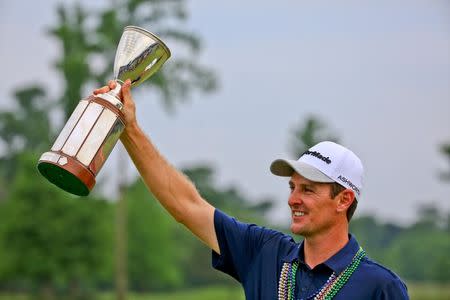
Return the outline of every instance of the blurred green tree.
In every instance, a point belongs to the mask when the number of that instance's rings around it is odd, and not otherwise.
[[[215,170],[210,166],[206,164],[198,164],[198,165],[185,168],[181,171],[192,180],[201,195],[206,199],[214,206],[222,210],[232,212],[232,215],[237,218],[247,222],[264,223],[268,221],[265,218],[267,214],[273,206],[274,200],[269,198],[251,200],[240,191],[238,187],[234,186],[223,188],[217,186],[215,175]]]
[[[450,247],[450,238],[444,220],[446,216],[435,205],[429,204],[425,204],[418,207],[418,220],[408,227],[403,230],[402,234],[398,236],[394,243],[385,249],[385,257],[388,264],[392,266],[404,277],[410,280],[423,281],[450,282],[450,278]]]
[[[130,280],[131,288],[140,291],[180,287],[183,283],[182,272],[179,267],[180,257],[183,251],[188,251],[188,247],[176,239],[177,224],[148,190],[142,181],[138,179],[126,190],[125,194],[128,210],[128,269]]]
[[[50,119],[48,112],[50,104],[46,100],[46,94],[42,87],[36,86],[31,86],[15,91],[16,107],[13,111],[4,111],[0,112],[0,140],[5,146],[4,155],[0,157],[0,175],[6,182],[10,182],[14,177],[14,175],[17,170],[18,156],[21,152],[33,150],[38,151],[44,151],[49,145],[54,132],[52,129]]]
[[[437,204],[431,203],[424,203],[419,205],[417,209],[418,217],[416,221],[411,225],[410,230],[419,231],[434,231],[439,230],[445,227],[445,216],[441,215],[442,211],[437,207]]]
[[[204,164],[199,164],[194,166],[183,168],[182,172],[192,180],[202,197],[219,209],[241,221],[267,226],[271,225],[266,217],[270,209],[273,205],[274,201],[268,198],[258,199],[249,199],[238,187],[234,186],[221,187],[216,183],[215,172],[213,168]],[[190,233],[187,233],[183,227],[183,231],[179,233],[181,244],[188,246],[182,258],[181,266],[184,272],[185,280],[189,285],[215,284],[219,283],[228,284],[236,284],[236,282],[223,274],[219,272],[213,272],[211,269],[211,250],[197,240],[192,238]]]
[[[322,141],[331,141],[338,142],[339,139],[329,132],[326,124],[317,116],[312,115],[308,117],[292,130],[290,145],[291,152],[294,157],[299,157],[308,149],[318,143]]]
[[[0,145],[6,149],[0,155],[1,185],[7,187],[7,192],[1,191],[2,199],[7,197],[9,207],[15,205],[19,196],[8,196],[10,192],[21,196],[33,190],[34,185],[20,185],[14,191],[8,183],[16,180],[13,171],[25,168],[21,159],[17,159],[25,149],[39,153],[47,150],[57,131],[52,129],[62,127],[63,123],[50,122],[50,116],[62,117],[63,122],[67,119],[80,99],[94,87],[104,85],[112,76],[114,54],[124,26],[130,24],[149,28],[160,36],[172,50],[176,49],[177,53],[158,73],[145,83],[157,93],[167,111],[172,111],[178,102],[186,101],[194,91],[210,92],[217,88],[217,80],[213,71],[199,63],[198,55],[201,49],[200,38],[195,34],[184,29],[187,18],[186,1],[182,0],[161,1],[125,0],[116,0],[106,7],[93,10],[79,4],[68,6],[61,4],[57,7],[58,23],[48,32],[61,43],[62,55],[55,61],[55,66],[62,78],[63,92],[57,101],[53,101],[48,98],[42,86],[26,87],[16,92],[18,107],[14,110],[0,114]],[[46,190],[35,189],[36,197],[46,197]],[[54,205],[64,207],[64,202],[55,201]],[[22,206],[30,205],[25,199],[21,199]],[[36,173],[30,173],[29,180],[34,180]],[[73,215],[79,214],[78,210],[72,210]],[[51,224],[44,223],[40,226],[51,226]],[[58,274],[48,273],[50,277]],[[49,186],[48,182],[42,185]],[[106,241],[110,238],[105,236]]]
[[[73,8],[61,4],[58,8],[59,23],[49,32],[62,43],[63,54],[56,63],[56,67],[64,79],[65,85],[64,91],[59,102],[62,106],[66,119],[71,113],[81,98],[85,88],[90,84],[101,86],[105,84],[107,79],[111,79],[116,48],[124,27],[131,24],[147,28],[156,33],[167,43],[169,48],[178,50],[177,55],[171,58],[161,70],[143,84],[153,87],[160,97],[164,106],[169,111],[173,111],[176,101],[185,101],[192,92],[196,90],[207,92],[213,91],[217,86],[216,75],[208,68],[199,64],[197,56],[201,48],[200,38],[193,33],[185,30],[185,22],[188,16],[185,0],[162,1],[158,0],[118,0],[111,1],[111,5],[97,11],[93,11],[78,4]],[[123,189],[121,187],[116,217],[117,221],[117,289],[118,299],[125,299],[126,277],[123,272],[126,268],[125,254],[126,248],[125,242],[126,227],[125,200],[122,196]]]
[[[382,223],[373,216],[365,215],[367,216],[357,216],[349,223],[350,232],[356,236],[360,244],[371,257],[379,261],[384,261],[385,255],[385,250],[392,245],[403,232],[404,228],[398,225],[390,223]]]
[[[442,180],[445,181],[450,182],[450,143],[445,143],[440,146],[440,150],[441,152],[447,160],[449,168],[445,171],[442,171],[440,175]]]
[[[184,30],[188,14],[185,0],[162,1],[158,0],[117,0],[111,1],[111,5],[97,11],[93,11],[76,3],[75,8],[61,4],[57,8],[59,21],[55,27],[50,29],[50,33],[62,43],[62,55],[56,62],[56,67],[64,79],[65,87],[59,102],[62,106],[67,119],[83,95],[83,90],[89,82],[101,87],[108,79],[112,79],[112,75],[115,51],[124,27],[131,24],[148,28],[162,38],[169,48],[177,50],[176,54],[151,79],[146,81],[143,85],[151,86],[160,94],[163,105],[169,110],[173,110],[177,101],[186,101],[193,91],[211,92],[217,88],[217,80],[213,71],[198,62],[198,54],[201,49],[200,39],[195,33]]]
[[[173,288],[218,283],[231,284],[232,280],[222,274],[211,269],[211,250],[194,237],[187,229],[172,218],[149,192],[140,178],[128,188],[125,195],[128,205],[129,253],[128,253],[130,284],[132,288],[140,290],[148,290]],[[205,164],[181,169],[194,183],[202,196],[214,205],[227,212],[248,222],[267,223],[264,217],[272,202],[268,199],[256,200],[251,200],[246,197],[235,187],[219,187],[215,181],[213,168]]]
[[[59,288],[69,289],[68,294],[74,296],[86,291],[84,287],[93,285],[103,280],[111,274],[112,222],[112,211],[109,203],[101,199],[82,200],[77,197],[73,197],[49,184],[42,177],[37,176],[36,163],[37,155],[24,152],[18,158],[20,168],[11,184],[7,201],[1,203],[0,244],[1,253],[0,276],[2,282],[10,282],[14,284],[25,284],[25,287],[37,288],[42,299],[52,299]]]

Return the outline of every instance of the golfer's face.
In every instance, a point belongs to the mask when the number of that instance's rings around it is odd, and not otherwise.
[[[295,234],[302,235],[306,237],[310,237],[323,232],[330,228],[334,225],[338,215],[336,209],[336,202],[330,196],[331,185],[326,183],[321,183],[313,182],[294,172],[289,182],[291,192],[289,198],[288,203],[291,209],[291,231]]]

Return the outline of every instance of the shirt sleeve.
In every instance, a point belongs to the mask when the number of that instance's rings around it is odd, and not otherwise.
[[[246,277],[247,272],[254,258],[258,255],[260,250],[266,242],[277,236],[283,235],[276,231],[268,229],[252,224],[248,224],[240,222],[217,209],[216,208],[214,216],[214,224],[220,250],[220,255],[213,251],[212,254],[212,264],[214,268],[230,275],[240,282],[244,282]]]
[[[380,294],[379,295],[376,299],[383,300],[409,300],[409,296],[408,294],[406,285],[398,278],[394,279],[396,280],[391,281],[387,284],[381,289],[379,290]]]

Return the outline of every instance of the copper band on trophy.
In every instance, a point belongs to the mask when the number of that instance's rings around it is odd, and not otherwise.
[[[138,85],[155,73],[170,56],[170,51],[164,43],[153,34],[141,28],[134,26],[127,26],[124,30],[117,49],[114,65],[114,77],[117,82],[117,87],[108,93],[90,96],[80,101],[49,151],[42,154],[38,163],[38,169],[42,175],[55,185],[68,192],[76,195],[85,196],[89,194],[96,182],[95,178],[114,147],[124,129],[124,117],[122,112],[123,106],[118,96],[121,86],[126,79],[130,79],[133,87]]]

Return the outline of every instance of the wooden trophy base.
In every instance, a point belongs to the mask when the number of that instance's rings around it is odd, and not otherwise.
[[[64,190],[70,193],[81,196],[87,196],[90,192],[95,184],[95,177],[86,167],[71,157],[63,156],[68,159],[63,161],[67,162],[63,165],[60,163],[56,163],[48,161],[39,161],[38,165],[38,169],[40,173],[52,183]]]

